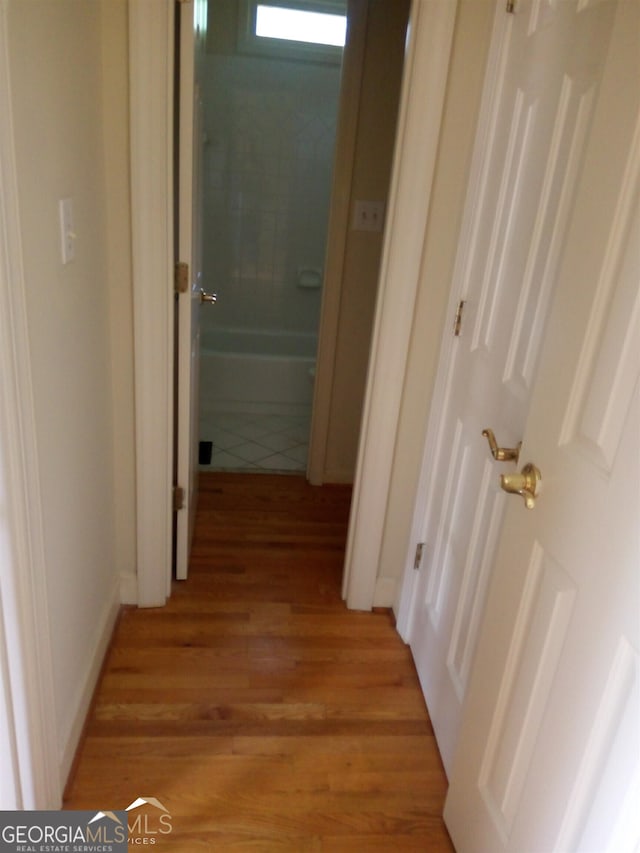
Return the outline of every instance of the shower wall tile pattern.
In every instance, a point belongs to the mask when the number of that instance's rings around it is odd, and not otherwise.
[[[206,60],[205,89],[204,201],[203,268],[205,288],[216,290],[220,298],[215,310],[203,317],[204,326],[316,332],[322,291],[297,287],[300,267],[323,269],[326,237],[340,73],[338,66],[239,56],[208,55]]]

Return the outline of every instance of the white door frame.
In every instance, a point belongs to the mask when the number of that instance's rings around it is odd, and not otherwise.
[[[174,303],[173,280],[174,248],[173,168],[174,4],[171,0],[137,0],[129,5],[130,121],[135,390],[136,456],[137,605],[146,607],[163,606],[170,593],[172,565],[173,384],[173,321]]]
[[[19,212],[8,53],[7,3],[0,1],[0,146],[0,672],[0,743],[10,750],[10,767],[2,767],[3,779],[0,792],[7,803],[0,808],[57,809],[61,804],[62,792],[56,718],[46,590],[47,584],[35,424],[26,311],[26,294],[19,223]]]
[[[413,0],[410,19],[411,42],[405,67],[386,232],[351,517],[343,591],[349,608],[369,610],[374,604],[377,572],[402,392],[419,275],[420,262],[432,188],[458,0]],[[172,342],[173,191],[171,183],[173,86],[173,3],[169,0],[130,3],[131,163],[133,229],[136,416],[138,572],[138,604],[151,606],[163,604],[169,592],[171,557],[171,490],[173,349]]]

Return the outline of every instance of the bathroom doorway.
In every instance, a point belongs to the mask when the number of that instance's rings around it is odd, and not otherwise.
[[[323,21],[343,28],[331,45],[305,42],[305,34],[285,35],[283,29],[261,32],[261,15],[283,11],[281,2],[249,0],[209,0],[207,45],[203,73],[203,288],[218,295],[216,304],[202,309],[199,407],[201,467],[210,470],[306,471],[340,86],[342,47],[346,22],[346,0],[308,0],[286,4],[299,16],[313,13],[312,38]]]

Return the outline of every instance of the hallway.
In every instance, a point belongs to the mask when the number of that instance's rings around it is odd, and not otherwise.
[[[446,782],[409,650],[400,640],[387,613],[348,613],[339,594],[350,497],[349,486],[310,487],[301,477],[265,474],[202,473],[201,490],[189,581],[174,584],[172,599],[164,610],[124,610],[102,677],[74,777],[67,792],[66,809],[123,809],[138,797],[156,798],[170,814],[171,833],[158,832],[157,816],[149,814],[150,824],[137,823],[137,842],[176,853],[237,850],[266,851],[453,851],[441,818]]]

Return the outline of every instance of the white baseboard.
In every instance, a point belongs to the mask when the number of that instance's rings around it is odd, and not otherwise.
[[[326,469],[323,476],[322,484],[353,484],[354,478],[354,473],[352,469]]]
[[[137,576],[135,572],[120,572],[120,603],[124,605],[138,605],[138,587]]]
[[[60,751],[60,771],[61,789],[64,790],[80,740],[90,706],[92,698],[109,645],[120,607],[119,583],[116,583],[103,609],[100,627],[97,636],[95,648],[83,677],[80,681],[80,687],[77,692],[73,717],[66,736],[61,744]]]
[[[393,607],[395,601],[397,590],[397,583],[396,579],[390,578],[378,578],[376,582],[373,605],[375,607]]]

